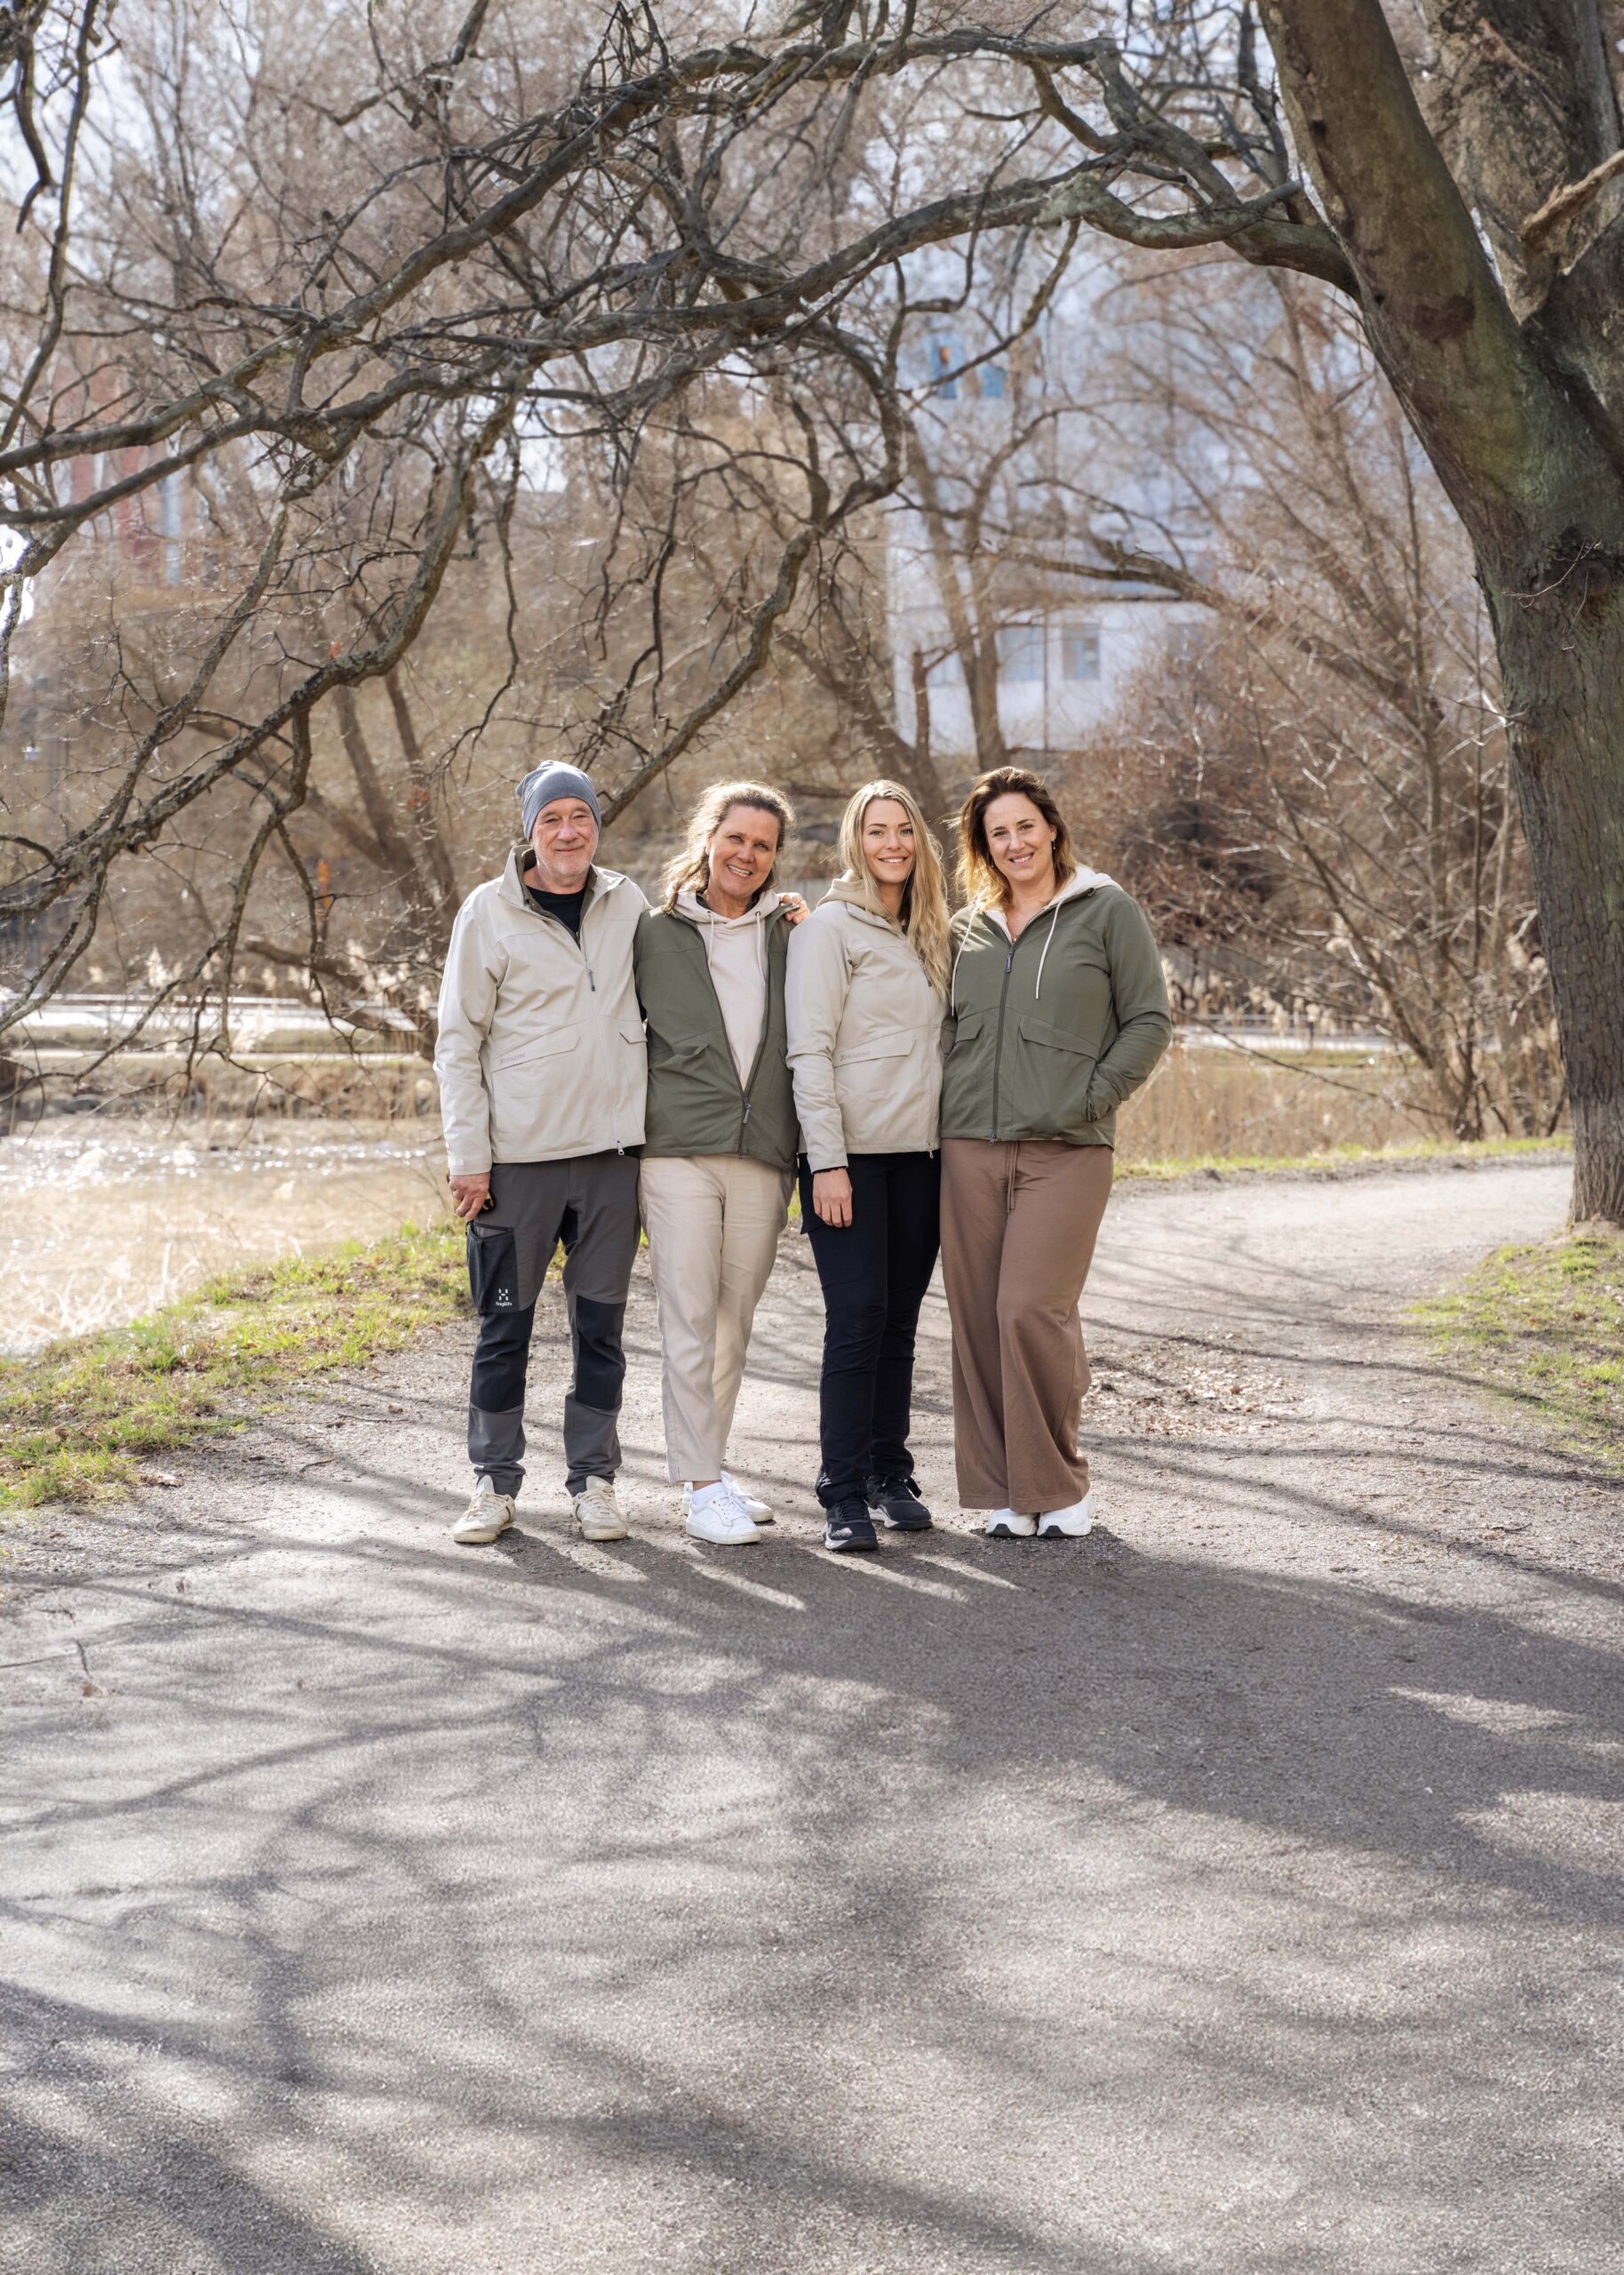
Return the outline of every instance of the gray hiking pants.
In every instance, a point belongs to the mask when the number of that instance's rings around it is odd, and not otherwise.
[[[468,1427],[469,1459],[498,1493],[515,1493],[523,1479],[525,1388],[537,1300],[557,1247],[565,1249],[563,1283],[573,1350],[573,1382],[564,1399],[563,1432],[569,1491],[577,1493],[593,1475],[613,1479],[621,1460],[617,1423],[624,1381],[623,1328],[629,1279],[639,1241],[638,1156],[605,1152],[542,1163],[497,1164],[490,1174],[494,1209],[468,1226],[470,1275],[481,1321],[473,1363]]]

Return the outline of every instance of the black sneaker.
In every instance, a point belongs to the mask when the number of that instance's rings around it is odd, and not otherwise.
[[[861,1499],[853,1498],[842,1501],[825,1512],[824,1545],[830,1550],[838,1553],[875,1550],[878,1545],[878,1537],[867,1505]]]
[[[932,1514],[922,1500],[916,1482],[910,1479],[870,1480],[866,1490],[871,1517],[890,1529],[918,1532],[933,1528]]]

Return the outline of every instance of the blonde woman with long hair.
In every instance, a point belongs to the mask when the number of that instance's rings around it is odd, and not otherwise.
[[[802,1138],[800,1211],[822,1282],[826,1318],[821,1379],[819,1500],[825,1513],[825,1545],[839,1553],[876,1547],[876,1521],[901,1530],[927,1529],[932,1520],[919,1491],[909,1443],[914,1346],[919,1313],[939,1247],[938,1106],[949,951],[948,919],[940,850],[912,793],[884,778],[863,785],[846,807],[839,841],[844,872],[789,942],[786,998],[789,1062]]]
[[[640,1192],[661,1328],[664,1419],[670,1479],[682,1486],[686,1528],[692,1537],[723,1546],[754,1542],[771,1509],[743,1489],[724,1464],[755,1308],[770,1273],[792,1185],[798,1131],[785,1054],[784,973],[788,931],[806,913],[798,896],[776,890],[778,862],[793,818],[787,800],[768,786],[739,781],[712,786],[694,809],[683,850],[665,872],[661,906],[639,919],[633,963],[649,1059]]]

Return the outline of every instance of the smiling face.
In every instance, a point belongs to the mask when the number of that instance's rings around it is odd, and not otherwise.
[[[914,829],[906,808],[895,799],[876,798],[866,807],[862,826],[861,844],[865,866],[878,886],[904,889],[913,874],[916,854]]]
[[[707,905],[721,915],[743,915],[770,877],[779,850],[779,826],[776,816],[761,809],[738,804],[730,807],[708,846],[709,872],[704,895]]]
[[[1009,792],[995,799],[987,806],[983,822],[987,848],[993,865],[1014,890],[1026,897],[1039,892],[1048,898],[1055,889],[1055,830],[1031,799],[1020,792]]]
[[[556,798],[540,810],[532,826],[530,842],[536,855],[535,881],[543,891],[568,893],[580,890],[586,881],[598,842],[599,831],[591,809],[580,797]]]

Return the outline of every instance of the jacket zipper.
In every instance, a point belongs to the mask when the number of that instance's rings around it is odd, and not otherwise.
[[[592,903],[588,899],[582,907],[580,932],[570,935],[569,928],[548,912],[536,910],[532,912],[545,922],[553,923],[572,940],[581,956],[591,994],[597,995],[595,976],[587,955],[584,938],[585,926]],[[600,1019],[594,1017],[593,1026],[596,1038],[601,1066],[606,1076],[610,1098],[615,1096],[613,1071],[605,1061]],[[617,1129],[615,1151],[623,1156],[625,1149]]]
[[[1011,941],[1007,954],[999,1001],[995,1048],[992,1129],[988,1143],[998,1143],[999,1090],[999,1075],[1007,1000],[1014,955],[1018,942]]]

